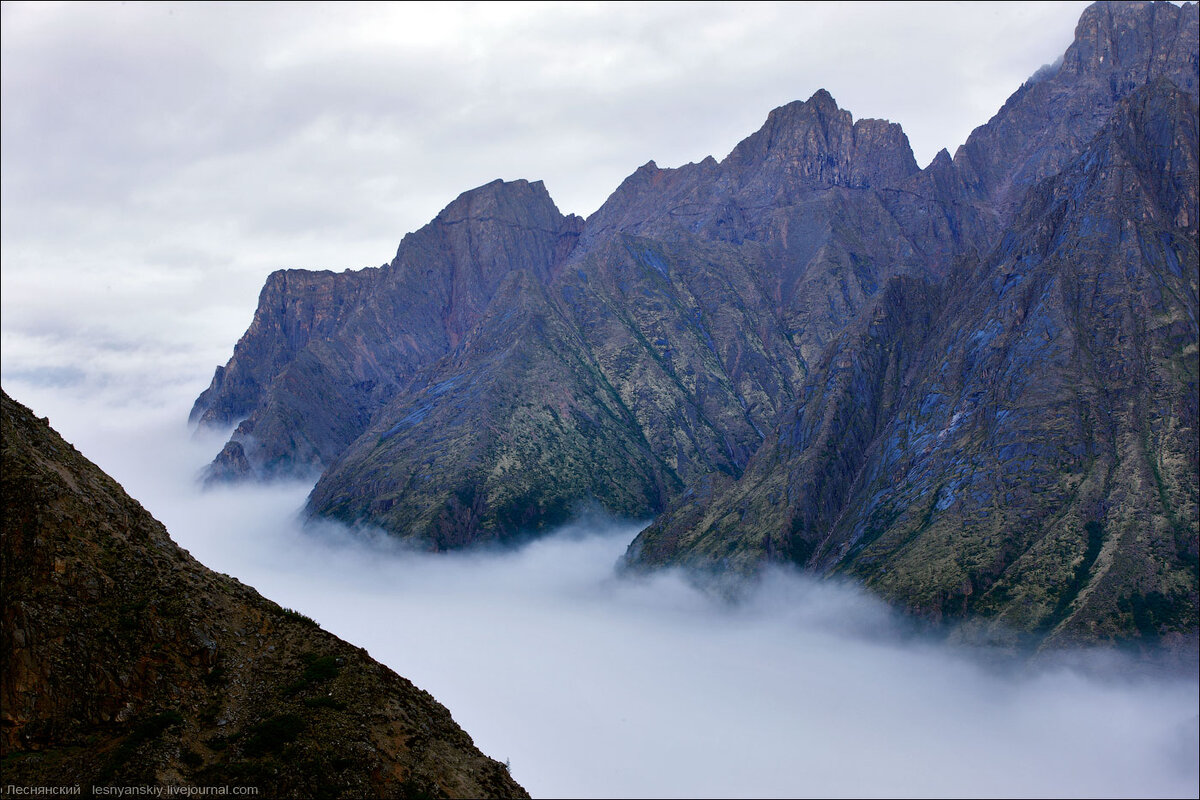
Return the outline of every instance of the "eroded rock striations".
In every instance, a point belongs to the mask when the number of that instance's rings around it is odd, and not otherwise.
[[[910,280],[893,286],[867,323],[848,329],[737,483],[711,497],[681,502],[638,538],[638,557],[643,563],[710,562],[749,570],[768,560],[795,561],[822,571],[846,571],[914,611],[937,617],[979,613],[1004,628],[1070,638],[1113,638],[1135,629],[1148,637],[1195,628],[1197,550],[1196,233],[1194,221],[1197,135],[1195,98],[1160,80],[1128,96],[1096,138],[1068,167],[1030,192],[1001,243],[980,264],[936,287]]]
[[[263,288],[253,322],[236,347],[229,364],[217,370],[210,388],[197,399],[191,417],[202,424],[239,424],[231,443],[209,475],[215,480],[319,473],[360,436],[378,410],[409,387],[420,370],[453,350],[476,325],[509,275],[522,272],[544,284],[552,266],[573,244],[583,221],[561,216],[541,183],[498,181],[462,195],[425,228],[404,237],[393,262],[382,267],[342,273],[282,270],[272,274]]]
[[[1038,72],[952,157],[944,151],[920,170],[898,124],[850,117],[826,91],[777,109],[725,158],[661,170],[653,161],[636,170],[587,221],[561,216],[540,184],[496,182],[463,195],[427,227],[406,237],[391,265],[349,274],[278,272],[267,281],[253,325],[192,412],[199,420],[241,425],[211,469],[213,478],[320,470],[309,512],[378,527],[438,549],[524,536],[592,504],[626,516],[660,516],[630,549],[634,565],[680,564],[750,573],[773,561],[856,575],[901,605],[936,619],[967,617],[1049,641],[1168,636],[1197,629],[1196,373],[1197,337],[1196,181],[1197,5],[1098,3],[1085,10],[1063,60]]]
[[[4,517],[0,568],[5,597],[0,652],[0,733],[6,784],[17,786],[253,786],[264,797],[528,797],[502,764],[485,757],[434,698],[299,614],[283,609],[232,578],[209,571],[171,541],[165,529],[111,479],[24,407],[2,395]]]

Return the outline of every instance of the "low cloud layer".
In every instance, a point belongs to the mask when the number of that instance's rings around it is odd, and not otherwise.
[[[1015,665],[918,636],[879,601],[849,586],[778,572],[736,608],[714,601],[671,572],[632,580],[617,577],[613,566],[639,526],[631,522],[581,522],[517,551],[429,555],[331,525],[301,526],[297,514],[309,487],[296,484],[197,491],[193,479],[220,439],[188,436],[176,410],[149,415],[140,410],[79,413],[61,404],[51,421],[146,505],[195,556],[213,568],[234,575],[280,603],[306,613],[434,694],[491,757],[511,762],[513,774],[535,797],[1054,796],[1194,796],[1199,782],[1196,677],[1150,677],[1118,658],[1083,653],[1072,665]]]

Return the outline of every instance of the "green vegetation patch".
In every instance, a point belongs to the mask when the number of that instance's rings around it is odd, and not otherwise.
[[[304,671],[299,679],[287,685],[284,690],[285,694],[293,695],[309,687],[337,677],[340,672],[342,658],[332,655],[318,656],[313,653],[309,652],[301,655],[301,659],[306,665]]]
[[[1085,586],[1094,564],[1100,552],[1104,539],[1104,532],[1101,523],[1093,520],[1086,523],[1084,529],[1087,536],[1086,549],[1082,559],[1076,566],[1071,581],[1064,586],[1054,609],[1039,627],[1043,631],[1050,631],[1067,617],[1070,605]]]
[[[282,607],[281,612],[285,618],[303,623],[315,627],[319,627],[319,624],[312,618],[300,612],[290,608]]]
[[[1156,591],[1146,593],[1136,592],[1119,598],[1117,604],[1118,610],[1131,615],[1134,627],[1144,639],[1157,640],[1162,632],[1173,629],[1186,630],[1195,610],[1192,602],[1185,593],[1174,593],[1169,595]]]
[[[339,659],[335,656],[327,655],[315,658],[307,664],[303,676],[305,682],[311,684],[334,678],[339,674],[340,668],[338,663]]]
[[[117,774],[131,759],[139,747],[146,743],[159,738],[168,728],[184,723],[184,717],[176,710],[169,710],[141,720],[115,751],[109,761],[98,775],[98,781],[105,782],[112,780]]]
[[[305,725],[303,718],[295,714],[283,714],[268,719],[252,727],[248,732],[243,748],[244,754],[251,757],[257,757],[270,753],[275,753],[298,738]]]
[[[346,704],[326,695],[322,695],[314,698],[308,698],[303,701],[304,705],[309,708],[328,708],[339,711],[346,709]]]

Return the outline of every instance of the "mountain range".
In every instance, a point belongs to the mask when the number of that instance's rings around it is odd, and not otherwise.
[[[380,267],[345,271],[280,270],[267,278],[251,325],[191,411],[195,423],[237,428],[209,468],[208,481],[316,476],[307,513],[380,529],[434,550],[521,540],[590,508],[654,521],[629,547],[630,569],[682,566],[705,573],[752,575],[771,563],[853,577],[904,609],[990,640],[1050,645],[1081,641],[1194,642],[1200,623],[1198,410],[1197,4],[1101,2],[1086,8],[1062,60],[1037,71],[952,157],[945,149],[921,170],[899,124],[853,117],[825,91],[778,108],[727,156],[671,169],[642,165],[587,219],[561,214],[540,182],[493,182],[462,194],[426,226],[403,237],[394,259]]]

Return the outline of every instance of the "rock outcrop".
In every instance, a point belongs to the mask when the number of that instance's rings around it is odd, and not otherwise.
[[[976,267],[935,287],[914,282],[895,286],[865,325],[847,330],[739,480],[714,496],[681,502],[634,543],[638,563],[706,563],[750,570],[767,561],[786,561],[853,574],[888,598],[929,617],[986,616],[994,629],[1091,640],[1137,633],[1149,639],[1196,630],[1197,501],[1196,244],[1196,97],[1158,80],[1126,97],[1098,136],[1060,173],[1034,188],[996,249]]]
[[[228,576],[210,571],[173,543],[164,528],[118,485],[23,406],[2,395],[4,513],[1,567],[5,598],[0,636],[0,733],[6,786],[254,786],[263,797],[528,797],[502,764],[485,757],[434,698],[298,613],[284,609]]]
[[[1074,40],[1058,64],[1045,66],[1008,99],[999,112],[985,125],[975,131],[953,158],[971,192],[973,201],[993,210],[1001,226],[1032,186],[1060,171],[1102,128],[1119,102],[1137,88],[1163,78],[1193,96],[1197,95],[1200,45],[1195,3],[1185,3],[1181,8],[1167,2],[1097,2],[1085,9],[1077,25]]]
[[[496,182],[461,195],[424,228],[404,237],[392,262],[382,267],[340,273],[282,270],[272,274],[263,288],[253,322],[236,347],[230,362],[217,370],[209,388],[196,401],[190,418],[206,425],[238,424],[232,440],[240,445],[243,458],[231,451],[213,465],[209,480],[319,474],[362,434],[378,411],[408,387],[417,371],[451,352],[477,324],[510,272],[526,270],[541,283],[573,244],[583,221],[561,216],[541,183]]]

